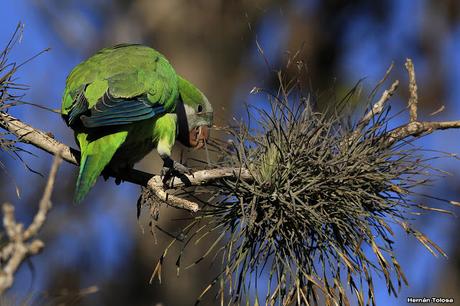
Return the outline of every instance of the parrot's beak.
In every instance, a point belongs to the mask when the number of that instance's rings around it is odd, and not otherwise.
[[[189,140],[190,146],[196,149],[200,149],[200,148],[204,147],[205,142],[208,138],[209,134],[209,131],[207,126],[200,126],[191,130],[189,136]]]

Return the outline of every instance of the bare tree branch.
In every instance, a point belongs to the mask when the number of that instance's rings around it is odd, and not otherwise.
[[[402,140],[411,136],[418,137],[429,134],[437,130],[442,130],[456,128],[460,128],[460,121],[454,121],[432,122],[426,122],[414,121],[416,122],[411,122],[403,126],[397,128],[389,132],[388,144],[391,145],[398,141]]]
[[[60,156],[61,156],[59,151],[52,166],[48,180],[46,185],[44,191],[43,195],[39,203],[39,209],[32,222],[29,226],[23,233],[23,239],[27,240],[36,235],[45,222],[48,213],[51,208],[51,196],[53,189],[58,168],[62,161]]]
[[[350,141],[354,140],[359,138],[362,131],[370,122],[373,118],[381,113],[385,107],[386,102],[391,98],[397,89],[400,81],[396,80],[389,89],[385,90],[380,98],[365,115],[361,118],[351,136],[349,140]],[[394,66],[393,62],[389,67],[385,73],[383,78],[378,82],[376,86],[371,92],[370,96],[370,100],[374,100],[373,99],[377,91],[388,78]]]
[[[418,121],[418,97],[414,66],[411,59],[407,59],[405,64],[409,77],[409,87],[410,97],[408,103],[410,122],[389,132],[388,135],[388,145],[391,145],[395,143],[411,136],[418,137],[429,134],[436,130],[442,130],[456,128],[460,128],[460,121],[446,121],[430,122]]]
[[[432,131],[456,128],[460,128],[460,121],[442,121],[434,122],[418,121],[418,101],[417,86],[414,67],[413,63],[411,59],[407,59],[405,65],[408,72],[409,80],[409,90],[410,96],[408,102],[408,106],[410,118],[409,122],[388,132],[386,136],[388,137],[388,146],[412,136],[418,137],[434,132]],[[357,129],[353,134],[353,136],[359,135],[359,131],[363,129],[370,121],[374,117],[382,112],[385,104],[394,93],[398,86],[399,82],[397,79],[389,89],[385,90],[381,97],[373,106],[369,112],[364,115],[357,125]],[[438,113],[444,109],[444,107],[434,113],[433,114]]]
[[[8,114],[0,111],[0,127],[17,136],[19,141],[31,144],[40,149],[52,154],[56,154],[62,151],[62,158],[68,162],[77,165],[79,164],[80,152],[54,139],[53,136],[30,126]],[[389,146],[395,143],[411,136],[416,137],[430,133],[436,130],[441,130],[453,128],[460,128],[460,121],[430,122],[423,122],[417,121],[417,86],[415,78],[415,73],[412,61],[409,58],[406,62],[406,66],[409,76],[409,85],[410,97],[408,104],[410,115],[410,122],[387,133]],[[159,175],[155,175],[137,170],[131,169],[116,177],[128,182],[147,187],[160,199],[171,206],[195,212],[200,209],[197,203],[169,194],[165,189],[162,179]],[[186,175],[189,186],[196,186],[209,184],[213,181],[225,178],[231,178],[247,180],[251,180],[252,178],[248,170],[235,168],[217,168],[215,169],[197,171],[190,175]],[[399,81],[395,81],[389,89],[385,90],[379,100],[375,103],[370,111],[364,115],[357,125],[357,134],[370,122],[373,117],[379,114],[383,111],[385,105],[394,93],[399,85]],[[169,188],[175,189],[184,186],[184,182],[176,180]],[[115,177],[114,173],[109,175]]]
[[[56,154],[43,195],[40,201],[38,211],[29,227],[25,231],[23,224],[17,222],[14,213],[14,206],[9,203],[3,204],[3,224],[9,241],[0,251],[3,263],[0,272],[0,294],[12,286],[14,279],[14,275],[17,270],[23,261],[30,256],[37,254],[43,249],[44,244],[40,239],[35,239],[28,243],[28,241],[37,235],[46,220],[47,214],[51,207],[51,195],[59,166],[62,161],[60,156]]]
[[[54,139],[51,135],[24,123],[18,119],[8,114],[0,112],[0,127],[10,132],[16,136],[20,142],[32,144],[34,146],[51,154],[56,154],[62,151],[62,158],[71,164],[78,165],[80,157],[80,152]],[[199,205],[193,202],[167,193],[164,189],[164,185],[160,176],[133,169],[130,170],[116,177],[132,183],[150,188],[159,199],[174,207],[195,212],[199,210]],[[188,182],[191,186],[196,186],[203,185],[222,178],[239,177],[243,179],[248,179],[252,176],[245,170],[229,168],[219,168],[217,169],[196,171],[191,175],[186,175]],[[184,187],[184,183],[179,180],[175,180],[170,188]]]
[[[0,113],[0,126],[16,136],[20,142],[29,143],[51,154],[55,155],[59,152],[62,152],[62,159],[78,166],[81,153],[55,140],[51,134],[43,132],[28,125],[8,114],[4,113]]]

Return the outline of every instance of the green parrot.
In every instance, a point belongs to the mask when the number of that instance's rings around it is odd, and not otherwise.
[[[130,168],[155,147],[163,161],[163,173],[187,173],[190,169],[171,159],[171,151],[176,139],[188,147],[202,148],[208,136],[208,128],[212,125],[213,109],[205,95],[191,83],[178,75],[165,57],[154,49],[142,45],[122,44],[101,50],[75,67],[67,77],[65,90],[63,95],[61,112],[66,124],[74,130],[76,141],[81,151],[80,165],[74,198],[74,202],[80,203],[106,168],[117,175]]]

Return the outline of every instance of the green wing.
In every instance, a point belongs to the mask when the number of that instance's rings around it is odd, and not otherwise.
[[[138,45],[120,45],[112,48],[103,49],[87,60],[76,66],[67,79],[63,100],[61,112],[67,124],[72,126],[79,122],[88,128],[113,125],[121,125],[151,118],[160,114],[175,111],[175,102],[178,96],[177,74],[163,55],[153,49]]]
[[[62,115],[67,124],[73,128],[82,153],[80,163],[80,169],[75,194],[75,202],[80,202],[95,183],[98,177],[111,160],[115,153],[128,137],[131,129],[127,124],[135,123],[161,114],[173,112],[178,94],[177,76],[174,70],[164,56],[150,48],[138,45],[120,45],[112,48],[103,49],[96,54],[74,68],[67,79],[62,104]]]
[[[82,153],[81,155],[79,175],[78,175],[74,197],[74,202],[79,204],[94,185],[96,183],[97,179],[112,158],[116,151],[126,139],[128,132],[126,131],[120,131],[114,133],[105,135],[93,141],[89,141],[87,133],[77,133],[77,139]]]

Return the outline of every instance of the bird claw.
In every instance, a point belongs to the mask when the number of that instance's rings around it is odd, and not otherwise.
[[[184,174],[193,175],[193,171],[189,168],[185,166],[178,162],[175,162],[174,160],[174,164],[173,166],[174,170],[178,172],[179,174],[184,175]]]
[[[106,181],[110,178],[110,176],[107,172],[103,171],[102,174],[103,179]]]
[[[110,173],[106,171],[104,171],[103,173],[102,171],[102,176],[105,181],[106,181],[112,176],[114,176],[116,185],[120,185],[123,181],[123,179],[122,179],[117,176],[119,174],[115,172],[114,173]]]
[[[174,161],[172,167],[170,167],[164,166],[161,171],[160,175],[161,175],[163,182],[166,188],[171,178],[176,177],[182,179],[184,178],[186,174],[194,176],[193,175],[193,171],[189,168],[185,166],[178,162]]]

